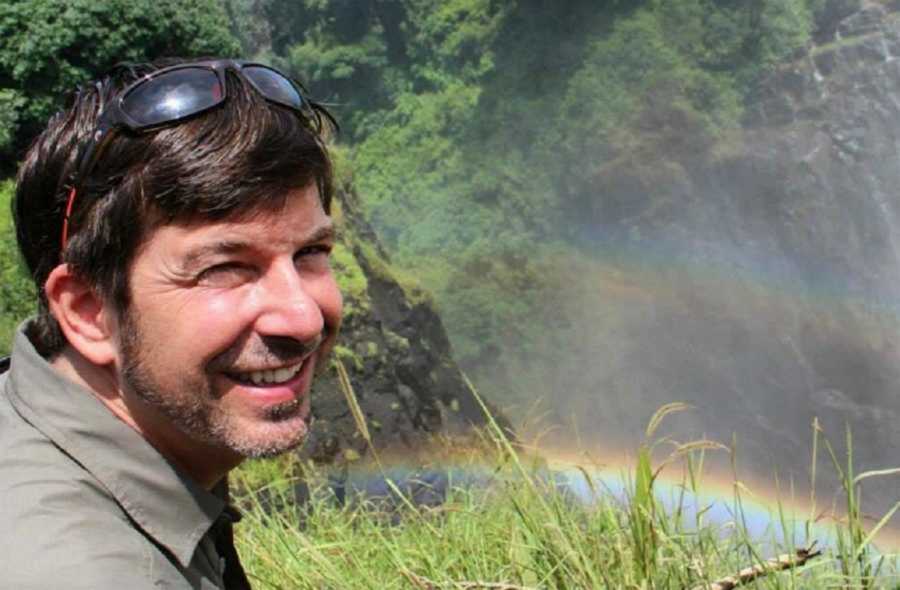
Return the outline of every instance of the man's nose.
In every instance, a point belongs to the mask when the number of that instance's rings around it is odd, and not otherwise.
[[[273,265],[259,283],[261,308],[256,323],[256,329],[259,335],[291,338],[307,344],[322,335],[324,327],[324,318],[321,309],[311,292],[312,284],[304,280],[295,267],[292,260],[283,264]]]

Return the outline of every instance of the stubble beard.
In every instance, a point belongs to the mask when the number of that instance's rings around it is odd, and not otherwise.
[[[125,388],[142,402],[157,411],[170,421],[172,425],[188,437],[212,446],[223,447],[246,458],[271,458],[300,446],[306,438],[310,425],[300,416],[304,400],[303,396],[265,408],[264,414],[255,419],[237,416],[227,412],[214,392],[213,374],[188,375],[173,390],[161,385],[153,366],[145,357],[146,350],[137,321],[126,312],[122,321],[121,351],[123,363],[122,378]]]

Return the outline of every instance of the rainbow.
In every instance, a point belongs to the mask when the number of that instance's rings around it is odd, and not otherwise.
[[[842,518],[839,508],[835,509],[830,502],[815,501],[790,489],[781,489],[778,482],[760,478],[736,480],[733,474],[724,474],[711,469],[703,473],[695,493],[686,487],[682,471],[676,465],[662,471],[654,486],[658,500],[670,511],[680,500],[684,508],[683,512],[689,523],[700,514],[705,523],[723,527],[723,531],[738,528],[763,546],[767,543],[804,547],[815,541],[821,546],[834,544],[835,528]],[[625,453],[607,453],[602,462],[587,459],[583,454],[556,451],[548,454],[548,464],[552,471],[561,475],[575,495],[586,502],[593,502],[605,494],[620,500],[627,499],[636,459]],[[875,537],[875,549],[882,554],[893,554],[900,551],[900,529],[885,527]]]
[[[759,479],[735,481],[734,476],[707,468],[700,478],[696,493],[686,489],[681,469],[675,464],[662,470],[654,485],[656,497],[670,511],[680,500],[686,527],[696,523],[720,527],[724,536],[734,531],[744,531],[763,551],[769,546],[807,547],[814,539],[820,546],[833,545],[840,514],[833,514],[831,503],[813,505],[811,499],[789,489],[780,491],[777,482]],[[391,479],[401,489],[409,490],[408,481],[423,482],[424,489],[432,486],[489,485],[492,467],[470,454],[463,456],[444,455],[438,460],[422,461],[421,455],[415,458],[398,454],[382,458],[381,467],[368,461],[353,462],[340,485],[345,492],[382,496],[390,496],[385,479]],[[604,499],[627,502],[636,459],[625,452],[605,452],[601,457],[573,451],[544,449],[530,454],[527,463],[538,466],[541,473],[552,475],[554,481],[561,482],[573,496],[588,504]],[[875,538],[874,548],[883,555],[900,553],[900,531],[885,527]],[[432,504],[440,495],[427,493],[424,500]]]

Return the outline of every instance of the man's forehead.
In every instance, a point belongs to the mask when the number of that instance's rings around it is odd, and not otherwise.
[[[164,247],[176,249],[185,253],[196,250],[198,254],[215,251],[226,253],[252,248],[263,249],[284,244],[290,245],[333,238],[335,230],[331,217],[326,214],[318,197],[318,190],[288,196],[281,206],[259,208],[222,219],[214,220],[196,218],[162,225],[155,231],[151,241],[162,241]]]

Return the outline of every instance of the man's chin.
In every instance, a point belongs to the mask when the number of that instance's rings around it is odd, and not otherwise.
[[[309,431],[307,419],[303,414],[260,424],[242,425],[223,433],[224,443],[230,450],[246,458],[270,458],[288,452],[301,446],[306,439]]]
[[[268,459],[277,457],[301,447],[306,437],[288,444],[282,444],[266,446],[251,446],[240,449],[231,449],[246,459]]]

